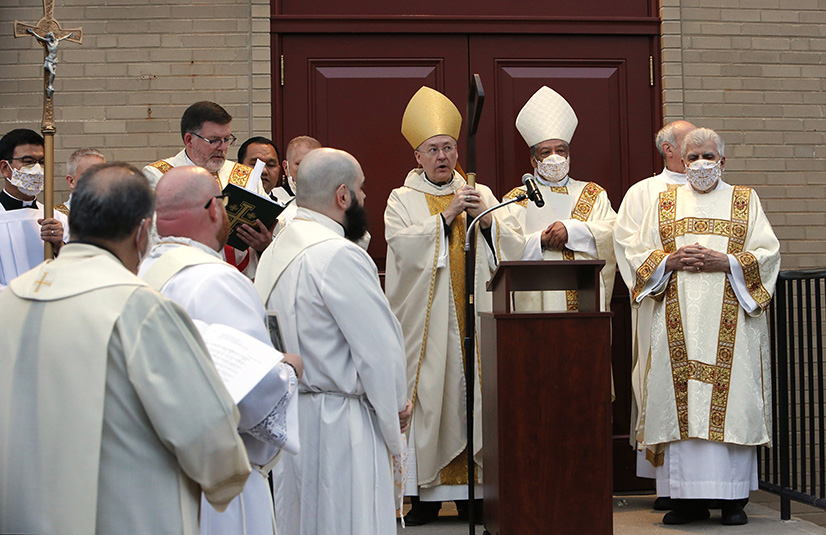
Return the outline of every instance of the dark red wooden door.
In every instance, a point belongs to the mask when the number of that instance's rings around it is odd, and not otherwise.
[[[491,187],[499,198],[517,184],[522,174],[530,169],[528,149],[513,124],[522,105],[542,84],[552,87],[572,103],[580,122],[571,145],[572,177],[596,182],[606,188],[616,209],[629,185],[653,173],[657,159],[651,138],[659,125],[658,96],[650,78],[649,63],[657,38],[642,31],[632,35],[578,35],[566,27],[566,34],[464,33],[298,33],[318,27],[330,32],[330,25],[296,21],[293,32],[276,34],[274,52],[284,56],[284,85],[274,90],[274,137],[282,144],[294,136],[307,134],[318,138],[324,145],[344,149],[360,160],[366,176],[367,206],[372,237],[369,252],[383,271],[386,254],[382,214],[390,191],[401,184],[415,162],[412,151],[399,130],[406,102],[424,84],[446,93],[465,116],[469,77],[475,72],[481,75],[487,95],[477,140],[478,181]],[[628,446],[630,393],[630,345],[627,333],[627,294],[621,290],[615,298],[614,366],[618,397],[614,405],[615,464],[615,489],[624,490],[650,485],[633,477],[633,454]],[[369,28],[371,24],[344,20],[341,27]],[[460,163],[464,164],[464,137],[459,140]]]

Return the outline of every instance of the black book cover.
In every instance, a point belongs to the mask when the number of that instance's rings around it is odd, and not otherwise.
[[[230,224],[230,232],[227,244],[234,248],[241,250],[245,250],[249,247],[237,234],[238,227],[245,223],[256,229],[255,219],[260,219],[268,229],[274,224],[279,214],[283,211],[284,207],[268,198],[249,191],[230,182],[222,192],[228,196],[229,200],[226,209]]]

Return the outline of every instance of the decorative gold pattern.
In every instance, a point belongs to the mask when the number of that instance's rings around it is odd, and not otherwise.
[[[231,171],[229,176],[228,183],[232,183],[241,187],[245,187],[253,169],[243,164],[235,163]]]
[[[729,281],[726,276],[718,339],[716,365],[717,375],[716,380],[713,384],[709,420],[709,440],[723,442],[725,437],[725,420],[730,387],[731,371],[733,360],[739,307],[739,303]]]
[[[164,160],[159,160],[149,165],[159,170],[163,174],[164,174],[174,167]]]
[[[553,186],[549,187],[552,193],[563,194],[567,195],[569,193],[567,187],[567,186]]]
[[[700,218],[687,217],[675,222],[674,229],[674,236],[676,237],[688,234],[703,235],[714,235],[727,237],[731,237],[732,227],[732,222],[727,220]]]
[[[587,221],[592,211],[599,194],[605,190],[598,185],[592,182],[588,182],[584,187],[571,214],[572,219],[583,221]]]
[[[416,375],[413,392],[410,405],[415,406],[417,399],[418,385],[421,366],[427,345],[427,341],[433,300],[438,261],[440,254],[439,245],[439,240],[437,239],[437,245],[434,249],[434,256],[432,265],[431,276],[424,329],[420,353],[418,360]],[[436,238],[441,231],[440,226],[444,224],[439,216],[436,226]]]
[[[440,485],[467,485],[468,476],[467,461],[467,447],[461,453],[451,460],[449,464],[440,471]],[[478,465],[474,464],[474,481],[478,484]]]
[[[762,284],[759,264],[756,258],[752,253],[747,252],[743,252],[732,255],[736,258],[742,269],[746,286],[750,294],[761,309],[766,310],[772,297]]]
[[[64,204],[55,204],[53,209],[67,216],[69,215],[69,208]]]
[[[508,192],[504,197],[504,199],[513,199],[517,198],[521,194],[525,194],[525,189],[521,187],[517,187]],[[527,198],[517,202],[515,204],[527,209],[528,204],[528,200]]]
[[[667,253],[661,250],[654,250],[636,271],[636,279],[635,286],[632,293],[632,297],[635,299],[639,296],[648,280],[662,261],[667,255]]]

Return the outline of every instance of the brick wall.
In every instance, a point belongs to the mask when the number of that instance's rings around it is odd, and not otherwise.
[[[781,243],[783,269],[826,267],[826,102],[826,2],[820,0],[661,0],[663,62],[662,71],[664,113],[666,121],[683,118],[718,131],[726,143],[726,181],[751,186],[757,190]]]
[[[222,0],[187,3],[179,0],[101,0],[55,0],[55,17],[64,28],[83,27],[83,46],[63,41],[59,46],[55,100],[57,133],[55,139],[56,200],[69,197],[64,177],[66,159],[77,147],[98,147],[108,159],[125,160],[139,166],[176,153],[182,148],[179,125],[181,115],[188,105],[199,100],[212,100],[224,106],[234,118],[232,128],[239,141],[229,152],[233,160],[240,142],[253,135],[271,136],[269,0]],[[13,38],[13,21],[18,20],[34,25],[44,14],[41,0],[4,0],[0,6],[0,129],[4,133],[14,128],[30,128],[39,132],[42,114],[43,48],[31,37]]]

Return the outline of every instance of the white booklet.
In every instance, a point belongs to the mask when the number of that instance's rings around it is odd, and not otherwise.
[[[194,320],[209,351],[219,375],[233,400],[236,404],[245,397],[283,357],[270,344],[265,344],[249,335],[231,327],[219,324],[208,324],[199,320]]]

